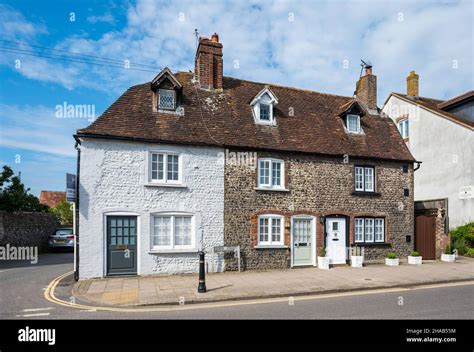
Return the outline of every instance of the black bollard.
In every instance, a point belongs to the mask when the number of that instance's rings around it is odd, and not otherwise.
[[[199,253],[199,276],[198,293],[206,293],[205,274],[205,254],[202,250]]]

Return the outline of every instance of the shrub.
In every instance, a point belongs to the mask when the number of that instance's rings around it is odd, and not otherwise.
[[[326,255],[326,251],[325,247],[322,247],[319,252],[319,256],[321,257],[325,257]]]
[[[467,250],[466,255],[469,257],[473,257],[474,259],[474,248],[467,248]]]
[[[462,238],[465,240],[468,247],[474,247],[474,222],[470,222],[462,226],[460,226],[450,231],[451,238],[452,242],[456,241],[457,239]]]
[[[410,255],[414,257],[416,257],[420,256],[420,253],[416,251],[412,251]]]
[[[464,255],[466,252],[468,247],[467,245],[467,241],[462,237],[457,237],[457,238],[451,241],[451,250],[457,249],[459,255]]]
[[[447,244],[449,245],[446,245],[444,252],[444,254],[453,254],[453,250],[451,246],[452,245]]]
[[[387,254],[387,258],[390,259],[396,259],[397,257],[396,253],[392,252],[390,252]]]

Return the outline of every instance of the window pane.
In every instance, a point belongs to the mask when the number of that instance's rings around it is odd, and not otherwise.
[[[363,179],[363,168],[361,167],[356,167],[355,170],[355,189],[358,191],[362,191],[364,190]]]
[[[260,104],[260,120],[269,121],[270,121],[270,106],[267,104]]]
[[[272,219],[272,237],[271,241],[274,242],[280,242],[281,240],[281,219]]]
[[[374,242],[374,219],[365,219],[365,241],[368,242]]]
[[[175,105],[175,95],[173,90],[169,90],[161,89],[159,91],[159,108],[166,109],[174,109]]]
[[[171,216],[158,216],[154,218],[154,235],[153,244],[157,246],[171,246]]]
[[[376,219],[375,220],[375,241],[378,242],[383,242],[384,240],[384,219],[380,218]]]
[[[363,221],[365,220],[358,218],[356,218],[355,221],[355,242],[363,242],[364,238],[363,237]]]
[[[268,242],[268,233],[269,229],[268,227],[269,219],[265,218],[263,218],[259,220],[259,242]]]
[[[275,186],[281,186],[281,162],[273,162],[272,165],[272,185]]]
[[[179,166],[178,159],[179,159],[178,155],[168,155],[167,158],[167,179],[170,180],[176,181],[178,180],[179,172],[178,168]]]
[[[270,161],[267,161],[263,160],[259,162],[259,179],[260,185],[270,185],[270,179],[269,175],[270,171]]]
[[[182,246],[186,245],[187,246],[191,245],[191,218],[189,217],[175,216],[174,233],[174,244],[177,246]]]
[[[374,189],[373,170],[374,172],[373,168],[365,168],[365,191],[373,191]]]
[[[164,155],[162,154],[158,154],[154,153],[152,154],[151,169],[151,176],[152,180],[163,180],[163,161]]]

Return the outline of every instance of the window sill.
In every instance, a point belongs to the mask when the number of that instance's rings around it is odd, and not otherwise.
[[[356,246],[361,247],[374,247],[379,246],[383,247],[390,246],[392,245],[389,243],[383,242],[365,243],[361,243],[357,242],[359,243],[352,243],[351,245],[352,247]]]
[[[184,253],[198,253],[199,251],[200,250],[193,248],[189,248],[191,249],[153,249],[148,251],[148,254],[165,254]]]
[[[283,188],[279,188],[261,187],[255,187],[254,189],[258,191],[268,191],[285,192],[289,192],[289,189]]]
[[[182,184],[164,183],[156,183],[149,182],[145,183],[145,186],[150,187],[160,187],[177,188],[187,188],[187,186],[186,184]]]
[[[256,249],[288,249],[289,247],[285,245],[258,245],[253,247]]]
[[[381,195],[381,193],[377,192],[359,191],[354,191],[353,190],[352,195],[359,196],[367,196],[380,197]]]

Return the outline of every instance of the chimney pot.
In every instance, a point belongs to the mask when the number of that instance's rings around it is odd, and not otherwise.
[[[217,43],[219,42],[219,37],[217,33],[214,33],[211,37],[211,41]]]

